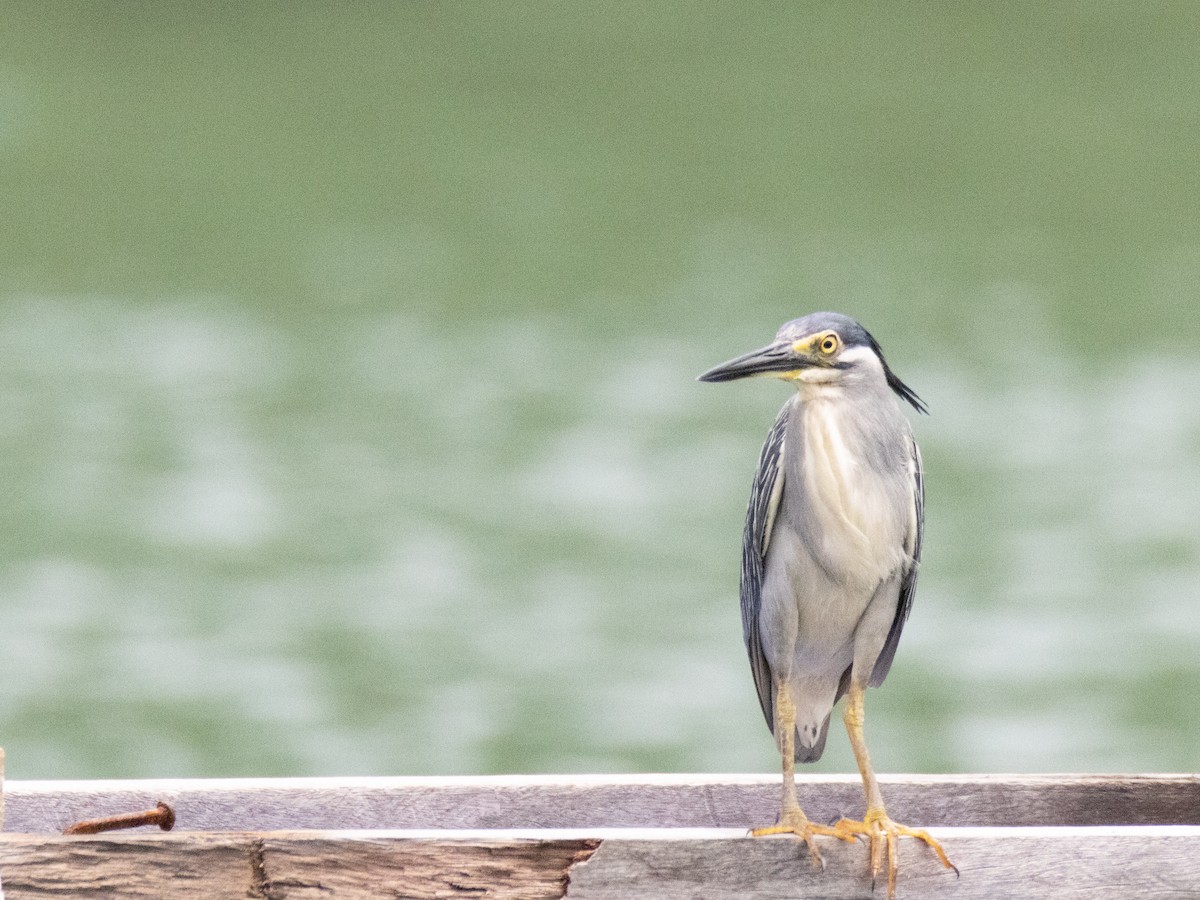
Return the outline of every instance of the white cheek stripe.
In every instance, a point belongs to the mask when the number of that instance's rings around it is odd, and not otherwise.
[[[837,368],[817,366],[800,369],[796,377],[802,382],[815,385],[835,383],[841,380],[845,376],[845,371]],[[851,364],[856,367],[863,366],[873,368],[882,373],[882,369],[877,356],[866,346],[857,346],[844,349],[838,357],[839,361]]]
[[[878,359],[868,346],[856,346],[844,349],[838,359],[856,364],[873,361],[878,365]]]

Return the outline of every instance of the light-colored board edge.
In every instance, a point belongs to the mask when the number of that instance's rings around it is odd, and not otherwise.
[[[741,775],[513,776],[464,778],[366,778],[9,782],[6,786],[8,832],[56,833],[75,821],[149,808],[161,799],[175,808],[178,831],[257,831],[310,829],[464,828],[751,827],[770,823],[778,813],[779,776]],[[882,777],[883,793],[893,818],[924,826],[1079,825],[1116,824],[1200,824],[1200,777],[1193,775],[918,775]],[[814,822],[862,815],[861,785],[856,776],[821,776],[798,780],[801,803]]]

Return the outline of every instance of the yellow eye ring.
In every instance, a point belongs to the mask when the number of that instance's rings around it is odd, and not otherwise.
[[[830,355],[837,351],[840,343],[836,334],[831,333],[824,336],[820,341],[818,345],[821,352],[826,355]]]

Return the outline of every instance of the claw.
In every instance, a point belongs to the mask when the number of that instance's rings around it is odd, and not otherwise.
[[[816,835],[825,835],[852,842],[857,839],[855,835],[849,835],[833,827],[815,824],[808,820],[799,810],[784,812],[777,824],[753,829],[749,832],[752,837],[760,837],[779,834],[793,834],[802,840],[808,848],[814,869],[824,872],[825,862],[814,840]]]
[[[934,851],[944,867],[952,869],[958,877],[960,871],[951,862],[939,842],[924,830],[914,829],[899,824],[890,819],[883,808],[873,808],[868,811],[863,821],[842,819],[834,825],[832,830],[845,839],[851,839],[856,836],[864,836],[870,841],[870,861],[873,891],[885,855],[887,859],[888,900],[894,900],[898,865],[897,839],[902,836],[914,838],[923,842]]]

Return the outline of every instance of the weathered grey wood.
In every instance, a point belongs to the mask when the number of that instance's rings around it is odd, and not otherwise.
[[[487,897],[662,898],[882,897],[870,892],[866,845],[823,840],[826,872],[812,872],[806,850],[790,838],[747,839],[745,827],[773,820],[779,793],[778,776],[626,776],[97,782],[8,782],[6,833],[0,836],[0,869],[6,900],[47,896],[249,898]],[[902,840],[899,897],[1172,897],[1200,897],[1200,826],[1200,806],[1200,778],[1188,775],[1138,776],[894,776],[882,779],[891,815],[907,824],[930,826],[964,874],[958,881],[916,842]],[[160,799],[175,806],[179,830],[68,838],[50,835],[74,821],[152,807]],[[802,801],[815,820],[862,814],[857,777],[820,775],[800,782]],[[1028,827],[936,827],[944,822]]]
[[[153,807],[161,799],[175,807],[178,831],[256,831],[300,829],[695,827],[749,827],[773,822],[778,810],[779,776],[672,775],[668,776],[606,776],[115,781],[91,782],[7,782],[6,832],[57,833],[75,821]],[[1189,775],[1023,775],[923,776],[881,776],[889,811],[897,820],[929,826],[999,826],[1136,824],[1200,824],[1200,777]],[[848,775],[809,777],[798,782],[802,805],[814,821],[829,821],[841,815],[861,816],[863,803],[859,778]]]
[[[1166,828],[1049,828],[939,829],[935,833],[962,872],[960,879],[942,867],[931,852],[906,840],[901,843],[897,898],[952,898],[956,900],[997,900],[1002,897],[1029,900],[1096,900],[1100,898],[1196,898],[1200,893],[1200,862],[1197,858],[1200,828],[1175,826]],[[823,841],[826,870],[813,870],[806,849],[792,840],[732,838],[727,840],[606,840],[588,861],[572,868],[568,900],[624,900],[631,897],[690,900],[778,900],[782,898],[885,898],[885,884],[872,893],[865,846]]]
[[[812,870],[806,850],[790,838],[751,839],[740,829],[592,829],[572,830],[274,833],[227,834],[159,833],[71,837],[0,835],[0,865],[7,900],[45,897],[266,898],[485,897],[567,897],[575,900],[703,898],[709,900],[784,898],[882,898],[885,892],[871,893],[865,845],[822,840],[827,865],[823,873]],[[1140,826],[1077,828],[945,828],[933,830],[962,871],[961,879],[941,867],[930,852],[908,840],[902,842],[898,898],[1055,898],[1196,897],[1200,879],[1200,826]]]

